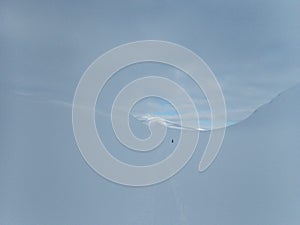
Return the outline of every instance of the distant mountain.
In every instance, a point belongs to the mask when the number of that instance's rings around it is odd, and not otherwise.
[[[300,84],[299,84],[281,93],[274,98],[268,103],[261,106],[256,110],[245,120],[240,122],[240,124],[248,123],[252,123],[254,121],[265,124],[270,123],[274,124],[274,117],[278,117],[277,122],[284,126],[289,124],[289,126],[293,124],[296,125],[297,123],[291,123],[291,119],[293,118],[297,120],[300,114]]]

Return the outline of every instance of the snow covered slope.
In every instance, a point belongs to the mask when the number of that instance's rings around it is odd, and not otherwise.
[[[214,163],[203,174],[197,171],[198,165],[207,136],[207,132],[201,133],[199,147],[192,159],[183,170],[167,181],[160,184],[142,188],[131,188],[112,183],[97,175],[84,161],[78,150],[73,137],[70,108],[44,103],[37,103],[15,96],[10,97],[15,109],[11,115],[13,119],[6,131],[6,141],[2,143],[0,167],[0,224],[17,225],[41,224],[48,225],[80,225],[84,224],[137,225],[262,225],[270,224],[275,225],[299,225],[300,217],[300,108],[300,85],[283,93],[271,102],[261,107],[250,117],[244,121],[228,128],[221,151]],[[107,120],[100,129],[111,148],[121,157],[127,154],[112,136],[112,129],[106,128],[111,120]],[[169,142],[176,135],[179,129],[171,129],[162,147],[167,153],[176,143]],[[141,126],[135,127],[143,133],[145,129]],[[144,157],[139,155],[135,160]]]

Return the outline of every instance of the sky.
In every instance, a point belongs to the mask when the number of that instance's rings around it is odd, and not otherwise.
[[[227,106],[229,123],[241,121],[248,116],[259,106],[267,102],[282,91],[300,82],[299,67],[300,30],[298,25],[300,3],[296,1],[193,1],[186,2],[176,1],[158,1],[89,1],[85,2],[73,1],[53,1],[49,2],[27,1],[1,1],[0,13],[1,63],[2,78],[1,83],[11,91],[33,98],[71,103],[77,83],[88,66],[98,57],[114,47],[129,42],[148,39],[162,40],[174,42],[190,49],[201,57],[209,66],[217,78],[222,88]],[[198,105],[199,112],[205,119],[209,114],[209,109],[205,103],[205,99],[196,86],[192,88],[186,75],[174,70],[164,69],[161,73],[180,83],[183,87],[188,85],[188,90]],[[149,67],[143,70],[131,69],[134,77],[155,73],[159,70]],[[145,110],[158,113],[155,107]],[[162,104],[153,100],[149,100],[153,104]],[[133,78],[128,78],[127,83]],[[146,108],[145,104],[140,108]]]

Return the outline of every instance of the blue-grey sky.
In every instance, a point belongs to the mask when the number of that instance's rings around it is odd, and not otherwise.
[[[228,109],[228,117],[230,121],[238,121],[246,117],[260,105],[268,101],[278,93],[300,81],[299,66],[300,30],[298,26],[300,3],[296,1],[193,1],[186,2],[178,1],[160,1],[148,0],[146,1],[53,1],[49,2],[29,1],[1,1],[0,14],[1,62],[2,82],[9,86],[9,89],[25,95],[31,94],[35,97],[39,97],[60,101],[71,102],[76,84],[84,71],[91,62],[106,51],[121,44],[132,41],[147,39],[157,39],[175,42],[189,48],[205,60],[217,77],[224,92]],[[184,85],[186,81],[184,78],[179,81]]]

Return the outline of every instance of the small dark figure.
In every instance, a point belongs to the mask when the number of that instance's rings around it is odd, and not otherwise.
[[[173,138],[171,142],[173,143],[174,142]]]

